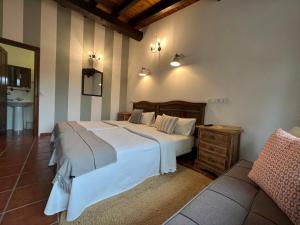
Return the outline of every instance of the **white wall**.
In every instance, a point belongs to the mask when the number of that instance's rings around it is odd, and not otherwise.
[[[130,101],[146,100],[153,101],[182,100],[200,102],[212,97],[229,97],[229,102],[225,104],[207,104],[205,122],[210,123],[228,124],[242,126],[245,131],[242,136],[241,151],[241,157],[252,160],[256,158],[266,139],[274,129],[280,127],[288,129],[295,125],[300,125],[300,28],[300,0],[294,0],[224,0],[219,2],[211,0],[202,0],[166,18],[151,25],[145,29],[144,39],[140,42],[130,40],[128,91],[128,109],[132,108]],[[176,52],[185,54],[185,65],[176,69],[169,67],[169,61]],[[156,35],[162,39],[163,48],[160,56],[150,52],[149,45],[154,40]],[[152,71],[152,76],[144,77],[139,77],[138,72],[143,65]]]
[[[40,58],[40,87],[39,110],[39,132],[42,133],[50,132],[53,128],[54,124],[55,102],[55,81],[56,59],[56,47],[57,25],[57,4],[53,1],[43,0],[41,6],[41,25]]]

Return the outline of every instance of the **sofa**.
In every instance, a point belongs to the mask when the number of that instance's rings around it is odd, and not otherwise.
[[[231,169],[226,173],[214,181],[196,196],[186,205],[165,222],[164,225],[291,225],[293,224],[285,214],[283,211],[281,211],[270,197],[252,181],[248,178],[248,174],[252,167],[252,162],[241,160]]]

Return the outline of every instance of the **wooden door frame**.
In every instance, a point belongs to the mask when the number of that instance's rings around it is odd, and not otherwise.
[[[39,132],[38,130],[39,126],[39,91],[40,71],[40,48],[38,47],[19,42],[0,37],[0,43],[11,45],[17,47],[26,49],[34,52],[34,97],[33,116],[33,134],[34,136],[38,136]]]

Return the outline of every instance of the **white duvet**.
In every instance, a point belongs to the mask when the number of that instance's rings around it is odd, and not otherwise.
[[[176,172],[176,156],[178,156],[190,152],[192,147],[194,146],[194,137],[188,137],[183,135],[171,134],[167,134],[159,131],[154,127],[149,126],[141,124],[134,124],[127,121],[106,121],[107,123],[121,127],[125,128],[130,131],[153,140],[157,141],[160,145],[160,153],[161,157],[160,162],[160,172],[163,173]]]

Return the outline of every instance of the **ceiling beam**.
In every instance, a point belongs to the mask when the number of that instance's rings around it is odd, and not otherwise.
[[[117,7],[115,8],[117,9],[113,10],[112,15],[113,16],[117,17],[126,11],[138,2],[140,0],[126,0]]]
[[[169,7],[176,5],[175,7],[179,7],[178,6],[182,0],[162,0],[157,3],[139,14],[135,16],[129,20],[129,24],[133,25],[134,26],[138,25],[140,22],[153,16],[163,10]]]
[[[63,6],[66,7],[70,8],[81,13],[87,17],[98,21],[103,25],[107,27],[109,27],[138,41],[142,40],[143,36],[142,32],[127,24],[121,21],[100,9],[97,8],[93,2],[89,2],[80,0],[54,0]]]

